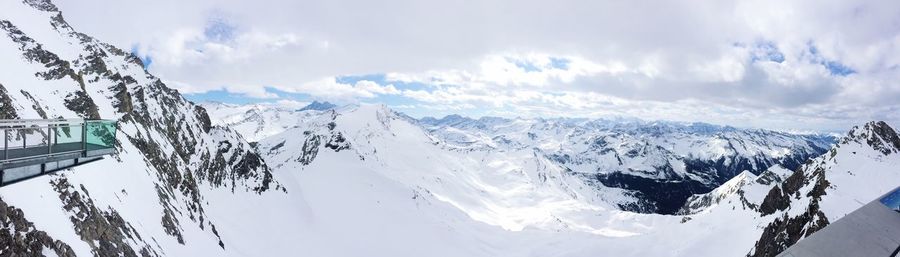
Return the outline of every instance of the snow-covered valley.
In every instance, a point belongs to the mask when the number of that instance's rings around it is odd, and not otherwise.
[[[789,133],[703,124],[622,120],[465,118],[460,116],[416,119],[379,104],[333,106],[322,103],[302,109],[255,105],[194,104],[146,70],[140,58],[77,31],[67,23],[56,6],[47,0],[0,1],[0,119],[102,118],[118,120],[117,154],[92,163],[0,188],[0,256],[681,256],[771,256],[900,184],[900,136],[885,122],[864,123],[838,138],[826,135]]]

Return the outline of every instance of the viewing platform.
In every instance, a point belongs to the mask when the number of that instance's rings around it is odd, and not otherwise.
[[[104,156],[115,153],[117,122],[110,120],[56,119],[18,119],[16,120],[0,120],[0,129],[3,136],[3,143],[0,147],[0,186],[6,185],[46,174],[51,172],[76,166],[100,159]]]

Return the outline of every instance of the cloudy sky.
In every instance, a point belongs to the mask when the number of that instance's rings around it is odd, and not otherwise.
[[[68,20],[76,29],[136,53],[148,63],[150,71],[195,101],[210,100],[238,103],[275,103],[292,106],[318,99],[342,103],[382,103],[414,116],[441,116],[452,112],[471,116],[616,117],[620,116],[681,121],[701,121],[747,127],[806,130],[843,130],[867,120],[881,119],[900,126],[900,0],[853,1],[821,0],[685,1],[606,1],[460,0],[431,1],[411,0],[367,1],[356,0],[266,1],[214,0],[171,0],[137,1],[80,0],[56,2]]]

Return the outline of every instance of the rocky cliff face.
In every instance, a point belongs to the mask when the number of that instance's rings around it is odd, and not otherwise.
[[[252,147],[236,133],[225,127],[212,126],[205,110],[185,99],[159,79],[146,72],[140,59],[120,49],[78,32],[68,24],[53,3],[45,0],[29,0],[24,2],[6,1],[0,8],[0,62],[5,70],[0,75],[0,118],[58,118],[113,119],[118,121],[119,131],[116,144],[119,153],[95,165],[82,166],[47,178],[39,178],[2,189],[4,209],[9,213],[26,213],[7,217],[13,220],[4,237],[18,238],[24,233],[29,240],[16,242],[22,253],[47,247],[61,256],[72,256],[73,251],[52,235],[68,236],[72,232],[86,244],[74,249],[82,256],[87,249],[93,255],[155,256],[166,252],[166,240],[189,247],[209,245],[222,249],[227,246],[216,230],[216,220],[206,211],[214,204],[227,204],[205,197],[210,192],[223,191],[235,194],[284,194],[284,189],[274,179],[268,167]],[[63,218],[28,213],[41,212],[42,208],[15,208],[24,189],[58,196],[59,201],[48,201],[48,205],[58,204],[74,230],[47,234],[26,224],[45,220],[29,221],[29,216],[45,219]],[[144,205],[142,215],[157,216],[148,220],[122,214],[121,209]],[[104,191],[104,196],[92,196],[89,191]],[[142,192],[141,197],[128,197],[129,192]],[[191,239],[187,234],[199,234],[202,239]],[[164,231],[165,240],[153,231]],[[98,170],[103,167],[116,167],[108,170]]]
[[[758,175],[775,165],[793,170],[810,158],[819,156],[829,148],[835,139],[826,135],[799,135],[765,130],[743,129],[700,123],[651,122],[624,120],[542,119],[507,119],[486,117],[477,120],[458,116],[448,116],[442,119],[426,118],[419,121],[438,137],[450,143],[466,147],[506,151],[511,149],[536,148],[552,160],[592,183],[633,191],[645,204],[620,206],[624,210],[668,214],[675,214],[689,197],[695,194],[707,193],[745,171]]]
[[[897,133],[885,123],[878,121],[855,127],[845,136],[838,140],[836,145],[820,157],[814,158],[792,171],[778,167],[767,170],[757,177],[746,176],[729,182],[709,193],[692,196],[680,212],[698,217],[725,209],[740,210],[731,215],[733,220],[752,219],[757,228],[755,242],[747,256],[775,256],[800,240],[813,234],[838,219],[896,187],[900,174],[896,167],[900,167],[900,158],[897,152]]]
[[[622,188],[641,200],[618,206],[623,210],[647,213],[673,214],[694,194],[706,193],[745,171],[757,175],[771,167],[778,166],[793,170],[809,159],[824,153],[835,140],[829,135],[799,135],[766,130],[742,129],[699,123],[688,124],[669,122],[653,122],[612,120],[558,119],[510,119],[491,117],[472,119],[454,114],[440,119],[427,117],[414,121],[436,138],[449,145],[470,150],[504,152],[533,149],[546,158],[568,169],[570,173],[595,186]],[[230,126],[252,141],[258,141],[304,123],[320,114],[314,108],[292,109],[265,104],[237,105],[217,103],[203,103],[214,117],[214,123]],[[305,145],[311,145],[317,142],[314,138]]]
[[[890,175],[875,178],[897,182],[896,167],[889,167],[885,170],[871,170],[870,162],[883,163],[897,163],[896,154],[900,148],[900,136],[888,125],[882,121],[868,123],[860,127],[855,127],[839,141],[839,145],[824,155],[799,168],[783,182],[771,188],[758,208],[762,216],[775,215],[776,219],[765,227],[750,256],[774,256],[803,238],[807,237],[826,226],[831,222],[847,213],[839,210],[832,211],[822,206],[829,194],[837,194],[852,190],[862,190],[846,185],[857,181],[846,181],[848,177],[857,176],[854,172],[863,173],[858,176],[886,172]],[[848,154],[852,156],[863,155],[874,157],[873,161],[862,161],[842,156]],[[873,182],[872,187],[890,189],[879,185],[883,183]]]

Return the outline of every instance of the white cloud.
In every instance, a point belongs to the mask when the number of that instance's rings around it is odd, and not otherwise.
[[[281,99],[274,102],[277,106],[285,107],[293,109],[299,109],[304,107],[310,104],[309,102],[305,102],[292,100],[285,99]]]
[[[276,89],[291,93],[302,93],[311,95],[315,97],[330,100],[352,102],[359,98],[373,98],[379,95],[401,94],[393,85],[380,85],[374,82],[365,80],[358,81],[354,84],[340,83],[333,76],[302,84],[298,86],[286,87],[275,86]]]
[[[584,1],[438,1],[393,0],[376,2],[347,0],[191,1],[163,0],[151,2],[87,0],[57,3],[75,28],[125,48],[136,45],[155,61],[150,70],[184,92],[199,92],[223,88],[257,97],[272,97],[261,88],[269,87],[331,99],[374,99],[381,95],[396,95],[435,105],[468,105],[485,113],[533,110],[551,114],[601,114],[588,109],[606,108],[604,112],[657,117],[660,112],[675,118],[745,122],[747,118],[761,119],[759,126],[809,126],[845,128],[865,119],[898,119],[896,112],[900,107],[900,17],[900,1],[882,0],[869,1],[761,0],[678,2]],[[335,76],[383,74],[398,86],[364,82],[352,85],[336,83]],[[834,76],[822,61],[834,61],[856,72],[845,76]],[[228,37],[208,36],[205,29],[220,22]],[[783,61],[752,60],[773,50],[781,54]],[[425,86],[411,88],[399,86],[401,82],[418,82]]]

